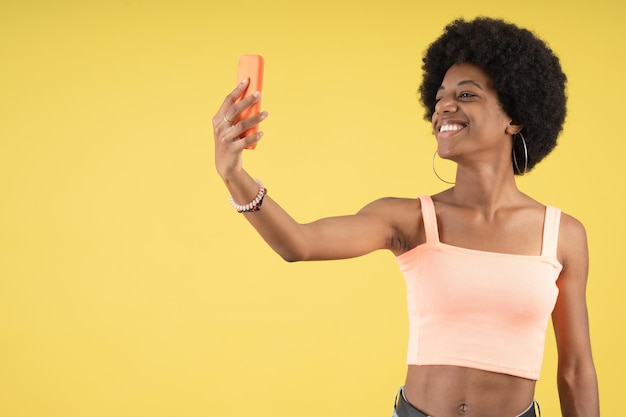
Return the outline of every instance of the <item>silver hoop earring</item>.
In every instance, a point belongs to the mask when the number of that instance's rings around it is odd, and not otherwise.
[[[513,145],[512,156],[514,164],[516,170],[519,175],[523,175],[527,172],[528,164],[528,151],[524,136],[523,136],[521,132],[518,132],[517,134],[513,135]],[[519,168],[515,152],[515,147],[516,135],[517,135],[521,138],[524,151],[525,160],[524,165],[524,169],[523,171]]]
[[[451,182],[444,179],[437,173],[435,166],[435,159],[438,154],[437,150],[435,150],[432,160],[432,169],[437,178],[443,182],[448,184],[455,185],[455,182]]]

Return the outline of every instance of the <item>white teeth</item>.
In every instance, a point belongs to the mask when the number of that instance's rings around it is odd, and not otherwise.
[[[456,124],[452,123],[454,124],[445,124],[440,127],[440,132],[452,131],[456,131],[460,130],[466,126],[460,124]]]

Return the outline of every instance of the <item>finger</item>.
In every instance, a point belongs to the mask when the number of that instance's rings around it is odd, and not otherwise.
[[[230,124],[238,124],[241,118],[241,113],[260,100],[261,94],[258,90],[252,94],[242,99],[227,109],[224,116],[224,120],[229,121],[234,121]]]
[[[263,111],[246,119],[238,121],[233,127],[232,133],[238,137],[239,137],[247,131],[252,128],[260,124],[264,120],[266,119],[268,115],[267,111]]]
[[[244,149],[257,144],[260,141],[264,134],[265,133],[261,131],[257,133],[243,138],[238,138],[232,145],[234,150],[237,152],[244,150]]]
[[[257,133],[248,132],[248,130],[258,125],[262,121],[267,118],[268,114],[266,110],[261,113],[239,122],[234,125],[225,126],[227,122],[222,122],[221,127],[214,130],[214,137],[217,142],[226,143],[230,143],[237,142],[250,136],[253,136]],[[250,139],[254,141],[254,138]]]
[[[222,106],[230,104],[234,104],[240,97],[245,90],[249,82],[249,78],[246,78],[237,85],[225,98]]]
[[[234,88],[225,98],[222,104],[215,115],[213,119],[213,123],[216,127],[220,123],[225,121],[224,118],[227,114],[230,108],[234,106],[237,101],[242,95],[244,93],[249,81],[248,79],[245,79]],[[230,115],[231,116],[226,118],[229,120],[234,121],[234,115]]]
[[[245,146],[246,148],[252,145],[256,145],[262,138],[264,134],[265,133],[261,131],[257,133],[257,134],[245,137],[243,140],[245,141]]]
[[[223,121],[225,122],[231,127],[233,126],[235,122],[234,120],[230,120],[227,116],[223,116]]]

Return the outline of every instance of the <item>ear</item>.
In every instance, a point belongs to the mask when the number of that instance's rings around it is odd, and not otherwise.
[[[510,135],[514,135],[520,132],[524,127],[524,125],[520,124],[516,124],[512,121],[511,120],[506,128],[505,132]]]

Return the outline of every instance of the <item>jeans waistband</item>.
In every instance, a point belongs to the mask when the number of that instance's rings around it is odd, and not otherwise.
[[[397,393],[394,402],[394,413],[393,417],[430,417],[413,406],[406,400],[404,393],[404,387],[401,387]],[[514,417],[541,417],[541,412],[537,401],[533,400],[527,409],[517,416]],[[537,406],[538,414],[534,413]]]

